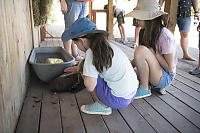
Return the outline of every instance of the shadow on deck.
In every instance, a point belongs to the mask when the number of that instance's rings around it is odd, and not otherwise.
[[[54,93],[50,91],[50,87],[46,84],[42,82],[35,76],[33,76],[26,96],[19,121],[16,129],[16,133],[79,133],[83,132],[92,133],[97,133],[116,132],[123,133],[136,132],[140,133],[161,132],[183,132],[200,133],[200,78],[195,77],[179,69],[178,70],[174,82],[170,86],[166,88],[168,94],[164,95],[161,95],[155,92],[152,93],[152,96],[142,99],[134,100],[127,108],[119,110],[113,110],[112,114],[108,116],[96,115],[90,115],[82,113],[79,107],[83,104],[89,104],[93,102],[93,99],[89,92],[85,90],[79,92],[75,94],[69,93]],[[127,53],[132,52],[124,46],[122,48]]]

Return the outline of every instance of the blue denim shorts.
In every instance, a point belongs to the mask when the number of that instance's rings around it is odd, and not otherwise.
[[[162,69],[163,74],[158,85],[157,86],[153,86],[152,84],[153,88],[165,88],[170,85],[173,80],[175,76],[175,75],[169,72],[168,72],[164,69]]]
[[[183,17],[178,17],[176,20],[176,22],[178,26],[180,32],[189,32],[190,31],[191,21],[191,17],[181,18]]]
[[[112,95],[111,91],[111,87],[110,89],[107,84],[104,80],[104,79],[99,76],[98,76],[96,89],[94,90],[96,90],[96,94],[99,100],[105,105],[114,109],[119,109],[126,108],[134,99],[135,95],[134,94],[133,98],[129,99],[126,99],[121,97],[117,97],[113,95]]]
[[[82,18],[87,16],[88,15],[87,6],[87,2],[76,1],[72,0],[66,0],[68,6],[68,10],[66,14],[64,14],[65,26],[65,28],[69,28],[78,18]]]

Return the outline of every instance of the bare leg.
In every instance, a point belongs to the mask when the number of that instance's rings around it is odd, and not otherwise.
[[[68,40],[67,42],[64,42],[64,47],[68,53],[72,55],[71,44],[72,46],[72,40]]]
[[[141,27],[136,26],[135,29],[135,34],[134,43],[138,44],[139,40],[139,34]]]
[[[190,56],[189,57],[188,50],[188,32],[180,32],[181,37],[180,40],[181,46],[183,53],[183,59],[194,61],[196,60]]]
[[[72,42],[71,49],[72,47],[72,55],[78,55],[78,49],[76,44]]]
[[[125,34],[123,25],[121,24],[122,25],[118,25],[118,26],[120,33],[121,36],[121,40],[125,42]]]
[[[146,91],[149,87],[148,84],[149,82],[155,86],[157,86],[160,81],[160,79],[162,75],[162,69],[154,54],[150,51],[147,47],[139,45],[136,49],[134,54],[135,64],[139,75],[138,75],[140,83],[139,87],[146,89]]]
[[[107,107],[107,106],[102,103],[98,98],[96,95],[96,91],[94,90],[92,93],[92,94],[95,99],[96,102],[97,100],[99,104],[100,103],[102,106]]]

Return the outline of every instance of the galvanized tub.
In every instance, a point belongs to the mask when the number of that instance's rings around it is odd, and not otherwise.
[[[72,66],[75,62],[75,60],[73,56],[72,56],[68,53],[61,47],[37,47],[39,48],[34,48],[31,53],[31,55],[29,59],[29,62],[32,66],[35,72],[39,79],[45,82],[48,82],[54,79],[60,75],[63,74],[65,68]],[[45,62],[38,62],[37,60],[41,59],[45,59],[46,58],[57,58],[62,59],[63,62],[61,63],[50,64]]]

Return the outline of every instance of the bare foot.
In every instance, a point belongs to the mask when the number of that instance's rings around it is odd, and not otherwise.
[[[197,60],[189,56],[187,57],[183,57],[182,59],[184,60],[195,61]]]

